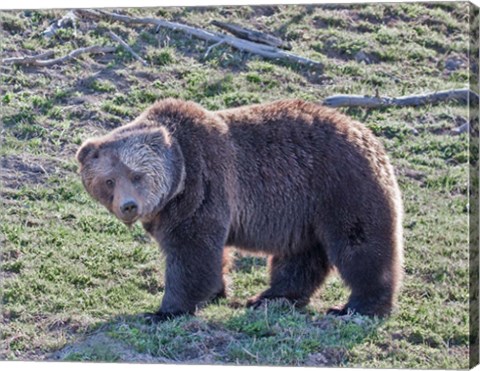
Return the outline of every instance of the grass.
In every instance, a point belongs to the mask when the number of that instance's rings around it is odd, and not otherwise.
[[[345,113],[367,125],[383,141],[398,174],[405,205],[405,281],[395,313],[386,321],[356,316],[337,318],[324,315],[327,308],[345,302],[349,292],[334,274],[303,311],[279,302],[255,311],[239,305],[269,285],[265,258],[238,255],[230,276],[229,298],[200,309],[195,317],[186,316],[151,327],[140,314],[157,309],[163,293],[163,260],[155,244],[138,225],[128,229],[87,196],[76,173],[75,152],[83,139],[106,132],[132,119],[156,99],[175,97],[195,101],[212,110],[284,98],[299,98],[318,102],[329,95],[345,93],[397,96],[465,86],[468,82],[467,58],[468,42],[467,3],[329,5],[325,6],[252,6],[197,9],[176,8],[126,9],[129,14],[164,18],[214,30],[209,21],[216,19],[266,30],[289,41],[295,53],[320,61],[326,66],[321,74],[304,67],[266,60],[220,45],[205,58],[206,43],[178,33],[146,27],[127,27],[120,23],[99,22],[97,28],[77,27],[77,32],[67,29],[48,41],[40,35],[50,22],[62,16],[62,11],[22,11],[0,12],[0,54],[10,56],[54,50],[57,56],[86,45],[113,45],[105,30],[112,29],[150,64],[145,67],[120,48],[115,53],[102,56],[85,56],[54,68],[8,67],[1,71],[0,117],[3,123],[1,153],[2,196],[0,273],[2,302],[0,358],[7,360],[33,360],[54,359],[85,361],[372,367],[387,368],[468,368],[468,143],[466,134],[454,136],[449,132],[467,119],[468,108],[459,103],[431,106],[378,109],[343,109]],[[452,59],[460,61],[453,70],[446,67]]]

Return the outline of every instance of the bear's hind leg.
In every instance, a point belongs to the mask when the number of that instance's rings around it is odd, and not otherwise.
[[[278,299],[283,298],[298,307],[302,307],[308,304],[311,296],[314,292],[324,281],[330,269],[328,258],[322,246],[314,247],[296,254],[290,255],[276,255],[270,258],[270,288],[258,295],[248,300],[247,306],[256,308],[263,304],[267,299]]]
[[[339,256],[335,264],[342,278],[351,290],[351,294],[346,305],[340,308],[333,308],[328,311],[329,314],[339,315],[343,315],[351,313],[358,313],[363,315],[384,317],[389,315],[392,309],[401,276],[401,270],[399,260],[395,253],[394,242],[386,240],[367,241],[361,244],[353,246],[347,245]]]

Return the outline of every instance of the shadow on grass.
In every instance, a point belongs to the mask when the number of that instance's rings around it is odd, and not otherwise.
[[[337,366],[346,364],[349,350],[362,343],[375,332],[381,321],[357,315],[340,317],[324,316],[309,310],[298,310],[288,304],[274,301],[263,307],[255,310],[236,307],[228,304],[226,299],[218,304],[212,304],[199,311],[197,316],[183,316],[154,325],[147,323],[142,315],[117,316],[93,330],[82,339],[66,346],[48,357],[52,360],[111,362],[206,364],[224,364],[310,366]]]
[[[311,306],[299,309],[284,301],[274,300],[256,309],[246,309],[244,300],[235,296],[209,304],[199,309],[196,316],[183,316],[153,325],[146,320],[143,314],[116,316],[94,328],[80,339],[67,345],[48,358],[53,360],[113,362],[197,364],[230,364],[288,366],[338,366],[346,364],[349,350],[363,343],[374,334],[381,321],[358,315],[338,317],[324,315]],[[267,262],[264,258],[252,256],[237,256],[231,272],[248,273],[254,268],[265,268]]]

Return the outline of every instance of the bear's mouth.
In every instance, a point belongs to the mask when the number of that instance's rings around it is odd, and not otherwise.
[[[139,218],[140,217],[135,217],[132,219],[127,219],[129,220],[121,218],[120,219],[127,227],[131,228]]]
[[[136,215],[131,217],[132,218],[128,218],[120,216],[115,213],[114,213],[118,220],[119,220],[128,227],[130,228],[131,227],[140,219],[140,215]]]

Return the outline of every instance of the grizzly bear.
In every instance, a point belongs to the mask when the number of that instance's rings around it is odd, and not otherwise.
[[[211,112],[194,103],[171,99],[156,102],[132,122],[116,129],[103,137],[87,140],[76,153],[83,183],[89,194],[128,226],[140,220],[147,232],[155,238],[166,256],[165,290],[161,307],[153,318],[160,320],[187,313],[193,314],[198,306],[226,294],[222,271],[225,245],[269,256],[270,288],[246,302],[248,306],[258,307],[270,299],[283,298],[299,307],[305,306],[314,292],[321,286],[330,271],[335,268],[352,292],[344,307],[332,308],[329,313],[340,315],[353,312],[373,316],[387,316],[392,310],[402,277],[402,206],[399,188],[391,165],[381,144],[365,126],[332,109],[298,100],[286,100]]]

